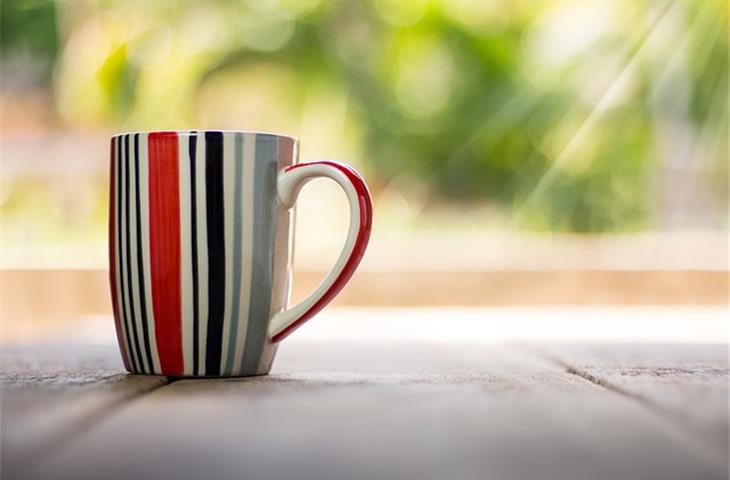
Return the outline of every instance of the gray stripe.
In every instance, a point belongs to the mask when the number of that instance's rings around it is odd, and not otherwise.
[[[236,132],[235,137],[234,162],[234,198],[233,229],[233,252],[232,259],[233,263],[232,282],[232,299],[230,325],[227,354],[223,375],[231,375],[235,353],[235,345],[238,333],[238,328],[240,305],[240,294],[242,267],[241,262],[242,232],[242,174],[243,150],[243,135]]]
[[[269,320],[273,269],[273,259],[277,204],[276,197],[277,161],[277,138],[265,135],[256,135],[256,145],[254,190],[253,254],[252,259],[251,285],[246,340],[241,371],[242,375],[253,375],[257,373],[259,362],[267,333]]]

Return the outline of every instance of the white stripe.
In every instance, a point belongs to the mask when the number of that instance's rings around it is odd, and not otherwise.
[[[121,176],[120,183],[121,187],[120,204],[121,234],[121,265],[124,270],[124,289],[123,302],[126,313],[125,324],[128,320],[131,328],[131,313],[129,285],[129,272],[126,267],[127,251],[126,230],[127,226],[126,217],[126,196],[129,192],[125,187],[127,181],[126,174],[126,162],[125,155],[126,153],[125,136],[123,135],[118,138],[121,143],[121,154],[120,158],[121,166],[120,170]],[[136,340],[133,331],[127,331],[127,335],[130,340],[130,355],[133,359],[132,367],[141,365],[140,361],[137,357],[136,352]]]
[[[121,139],[117,137],[114,142],[113,156],[114,154],[115,195],[113,199],[114,205],[115,236],[114,241],[115,247],[114,251],[115,273],[115,278],[116,286],[115,291],[118,319],[120,326],[121,341],[123,345],[123,352],[127,351],[126,360],[133,369],[133,365],[127,342],[127,335],[125,323],[125,319],[123,315],[122,305],[123,299],[121,293],[121,258],[120,254],[121,248],[121,244],[120,240],[122,232],[121,225],[120,207],[121,185],[121,163],[118,157],[118,143]]]
[[[184,366],[184,375],[193,375],[193,284],[192,280],[191,213],[191,186],[189,144],[189,134],[179,134],[179,163],[180,175],[179,179],[180,215],[181,277],[181,291],[182,339]]]
[[[205,188],[205,135],[201,132],[197,137],[195,170],[196,180],[197,249],[198,257],[198,280],[199,310],[198,314],[199,322],[198,336],[199,350],[199,374],[205,374],[208,313],[208,286],[207,219]]]
[[[132,302],[135,314],[135,320],[137,327],[137,339],[141,348],[142,354],[142,364],[145,372],[150,372],[150,367],[147,360],[146,349],[144,341],[142,316],[139,291],[138,255],[142,252],[138,252],[137,245],[137,231],[138,225],[136,211],[137,198],[136,193],[136,189],[137,173],[135,164],[134,135],[130,135],[129,143],[130,153],[130,187],[129,191],[130,195],[130,254],[131,268]]]
[[[235,374],[242,364],[248,323],[248,315],[250,300],[251,276],[253,257],[254,181],[255,154],[256,138],[255,134],[245,134],[243,140],[242,197],[242,217],[241,221],[242,229],[240,311],[234,360],[233,365],[233,373]]]
[[[148,134],[142,133],[139,139],[139,151],[140,157],[139,161],[140,195],[140,221],[143,263],[143,270],[145,289],[145,303],[146,316],[148,325],[150,346],[154,373],[161,374],[161,369],[157,347],[152,294],[151,268],[150,257],[149,209],[149,177]]]
[[[231,328],[231,324],[233,273],[233,241],[235,193],[235,133],[223,134],[223,185],[224,207],[224,231],[225,253],[225,292],[221,360],[221,372],[225,369]]]

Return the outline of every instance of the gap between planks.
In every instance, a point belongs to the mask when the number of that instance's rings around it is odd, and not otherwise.
[[[118,398],[93,409],[85,416],[63,428],[58,429],[35,448],[16,459],[15,470],[21,473],[27,468],[34,459],[41,458],[56,454],[72,443],[116,411],[120,407],[130,404],[155,391],[170,385],[180,379],[165,377],[162,382]]]
[[[566,373],[576,376],[594,385],[636,402],[661,420],[674,431],[689,440],[692,444],[701,446],[696,450],[709,460],[721,464],[727,464],[727,452],[720,450],[712,442],[708,442],[705,436],[695,423],[689,420],[680,409],[674,408],[656,401],[651,398],[621,386],[609,380],[593,374],[572,364],[553,354],[544,351],[534,346],[522,346],[527,350],[565,369]]]

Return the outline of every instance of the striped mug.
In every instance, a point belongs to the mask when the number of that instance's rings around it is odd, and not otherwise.
[[[298,163],[297,139],[287,136],[264,133],[229,131],[164,131],[118,134],[111,139],[109,240],[110,286],[117,337],[125,368],[131,373],[176,376],[249,376],[269,373],[278,343],[330,302],[352,276],[364,253],[372,225],[372,204],[366,184],[350,166],[328,161]],[[302,186],[312,178],[327,177],[338,183],[348,196],[351,217],[346,243],[335,265],[316,290],[299,304],[288,309],[291,275],[293,227],[292,209]]]

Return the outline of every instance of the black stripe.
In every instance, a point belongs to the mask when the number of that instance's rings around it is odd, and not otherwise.
[[[143,252],[142,239],[140,187],[139,154],[139,140],[140,134],[134,134],[135,177],[136,225],[137,259],[139,291],[140,305],[144,344],[150,372],[154,369],[150,345],[148,322],[146,308],[146,294],[145,290]]]
[[[139,372],[145,373],[142,359],[142,355],[138,340],[136,324],[136,316],[134,310],[134,291],[131,270],[132,261],[131,257],[130,228],[130,182],[129,135],[124,135],[125,157],[125,213],[126,227],[125,231],[126,243],[126,275],[128,283],[128,294],[130,310],[129,315],[135,342],[134,343],[138,361]]]
[[[122,254],[122,199],[123,192],[122,173],[122,165],[123,161],[121,136],[115,139],[116,155],[117,181],[116,187],[118,208],[116,217],[117,227],[117,243],[119,262],[117,265],[117,270],[120,275],[119,283],[120,293],[120,301],[122,309],[122,320],[125,326],[126,339],[128,355],[134,372],[138,371],[137,361],[132,348],[131,330],[129,326],[129,320],[127,315],[125,298],[126,296],[124,258]]]
[[[194,375],[199,375],[199,294],[198,265],[197,232],[196,165],[195,166],[197,136],[196,132],[191,132],[189,139],[189,148],[191,191],[191,241],[192,263],[192,282],[193,304],[193,369]]]
[[[222,339],[224,316],[225,286],[225,263],[224,218],[223,165],[223,136],[221,132],[206,132],[206,156],[205,160],[207,240],[208,256],[208,313],[206,355],[206,375],[220,375]]]

